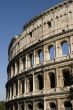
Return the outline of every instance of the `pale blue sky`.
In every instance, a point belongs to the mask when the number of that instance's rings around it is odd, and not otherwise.
[[[8,45],[11,39],[14,35],[18,35],[20,34],[25,23],[31,19],[33,17],[37,15],[41,12],[56,4],[57,4],[62,1],[64,0],[0,0],[0,100],[5,100],[5,84],[7,80],[7,72],[8,58],[7,56],[8,52],[7,54],[8,50]]]

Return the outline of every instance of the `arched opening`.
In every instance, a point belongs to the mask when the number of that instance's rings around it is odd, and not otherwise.
[[[50,75],[50,86],[51,88],[55,88],[56,86],[55,74],[54,73],[50,73],[49,77]]]
[[[51,110],[56,110],[57,108],[55,103],[53,102],[51,102],[50,105]]]
[[[34,64],[34,57],[33,53],[30,53],[29,56],[30,67],[32,67]]]
[[[38,108],[42,110],[43,108],[44,110],[44,106],[42,102],[39,102],[38,104]]]
[[[64,104],[65,110],[72,110],[72,104],[68,101],[64,102]]]
[[[69,45],[67,41],[65,41],[61,43],[62,51],[62,55],[68,55],[69,53]]]
[[[24,58],[26,57],[22,58],[23,67],[23,71],[26,67],[26,58]]]
[[[64,86],[70,86],[71,84],[71,78],[70,71],[66,69],[64,70],[63,71],[63,76],[64,82]]]
[[[42,63],[43,61],[43,53],[41,48],[39,51],[38,49],[38,51],[39,63]]]
[[[14,110],[18,110],[18,105],[16,104],[14,104]]]
[[[33,105],[32,104],[28,104],[28,108],[29,110],[33,110]]]
[[[43,76],[39,74],[37,77],[38,79],[39,90],[43,89]]]
[[[29,92],[32,92],[33,90],[33,77],[30,77],[29,80]]]
[[[20,103],[20,110],[24,110],[24,103],[22,103],[24,102]]]
[[[50,46],[49,47],[49,54],[50,60],[53,60],[55,57],[54,46],[52,45]]]

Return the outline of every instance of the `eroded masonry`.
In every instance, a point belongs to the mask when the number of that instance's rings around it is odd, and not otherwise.
[[[8,52],[9,59],[9,63],[7,69],[8,80],[6,84],[6,110],[50,110],[54,109],[61,110],[72,110],[73,103],[72,99],[70,102],[68,99],[68,92],[73,82],[73,0],[68,0],[61,3],[56,6],[51,8],[37,16],[24,25],[23,30],[23,32],[18,36],[14,36],[9,45]]]

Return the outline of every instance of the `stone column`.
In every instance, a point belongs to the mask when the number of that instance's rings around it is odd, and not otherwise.
[[[72,58],[73,56],[73,36],[71,36],[70,39],[70,46],[72,56],[71,54]]]
[[[26,94],[26,76],[25,78],[25,96]]]
[[[56,90],[59,91],[59,72],[57,67],[56,70]]]
[[[44,45],[44,61],[48,61],[50,59],[48,47],[47,45]]]
[[[55,57],[58,58],[58,51],[57,40],[55,43]]]
[[[36,110],[35,105],[35,101],[33,101],[33,110]]]
[[[13,67],[11,65],[11,79],[13,76]]]
[[[20,94],[19,91],[20,87],[19,89],[19,78],[18,81],[18,98]]]
[[[60,99],[57,99],[57,109],[60,110],[62,109],[60,105]]]
[[[35,94],[35,77],[33,72],[33,94]]]
[[[18,74],[17,71],[18,73],[17,68],[17,62],[15,62],[15,75]]]
[[[20,74],[23,70],[23,62],[21,58],[20,57],[19,64],[19,72]]]
[[[44,100],[44,110],[47,110],[46,105],[46,100]]]
[[[35,56],[36,58],[35,53],[35,49],[34,51],[34,55],[33,53],[34,57],[34,65],[36,64],[35,61],[36,60]]]
[[[15,83],[13,83],[14,87],[13,86],[14,97],[16,96],[16,92]]]
[[[27,54],[26,55],[26,70],[28,67],[27,68],[28,65]]]

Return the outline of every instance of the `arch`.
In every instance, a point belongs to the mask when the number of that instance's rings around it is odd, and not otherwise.
[[[68,55],[69,53],[69,46],[68,41],[65,41],[61,42],[62,51],[62,55]]]
[[[49,74],[50,80],[50,86],[51,88],[55,88],[56,86],[55,74],[53,72]]]
[[[49,54],[50,60],[53,60],[55,57],[55,52],[54,47],[55,46],[51,45],[47,48],[49,48]]]
[[[20,110],[24,110],[24,102],[21,102],[20,105]]]
[[[71,84],[71,79],[70,70],[66,69],[65,69],[62,71],[63,73],[64,85],[65,86],[70,86]]]
[[[28,108],[29,110],[33,110],[33,105],[32,104],[28,104]]]
[[[57,108],[55,103],[54,102],[50,102],[50,106],[51,110],[56,110],[56,108]]]
[[[29,91],[32,92],[33,90],[33,80],[32,76],[29,80],[30,88],[29,86]]]
[[[44,107],[42,102],[39,102],[38,104],[38,108],[41,109],[45,108]]]
[[[39,49],[38,51],[39,63],[42,63],[43,61],[43,54],[42,49]]]
[[[18,110],[18,106],[15,102],[14,106],[14,110]]]
[[[40,73],[37,77],[38,78],[39,90],[43,89],[43,77]]]
[[[30,53],[29,56],[30,67],[34,65],[34,57],[33,53]]]
[[[65,101],[64,104],[65,110],[72,110],[72,105],[69,101]]]

